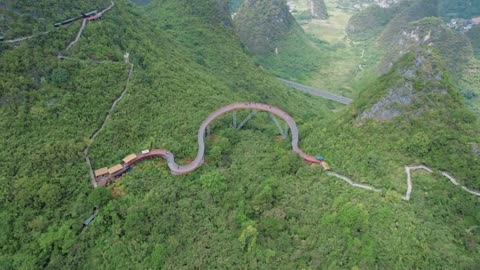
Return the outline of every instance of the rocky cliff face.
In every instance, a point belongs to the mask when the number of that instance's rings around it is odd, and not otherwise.
[[[327,9],[327,7],[324,1],[325,0],[309,0],[310,7],[310,11],[311,15],[313,18],[322,19],[327,19],[329,16]]]
[[[283,38],[288,33],[296,28],[300,29],[295,20],[289,11],[286,0],[246,0],[239,9],[234,20],[235,29],[242,41],[252,54],[259,55],[270,53],[275,50],[275,43]]]
[[[385,87],[380,98],[362,112],[357,119],[361,122],[368,119],[388,121],[399,116],[412,118],[420,117],[426,112],[431,110],[446,109],[449,108],[441,108],[445,105],[443,102],[451,99],[452,91],[443,67],[443,60],[430,50],[422,50],[405,56],[399,64],[395,65],[394,70],[383,77],[387,84],[380,87]]]

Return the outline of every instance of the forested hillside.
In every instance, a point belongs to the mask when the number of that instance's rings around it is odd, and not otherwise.
[[[33,10],[30,1],[8,2],[8,9],[16,12],[2,30],[14,37],[46,30],[52,32],[19,42],[0,43],[0,130],[2,139],[0,148],[0,269],[425,269],[475,269],[480,263],[480,198],[460,188],[480,189],[478,119],[467,109],[438,52],[420,51],[405,55],[383,76],[362,80],[355,103],[348,107],[282,87],[270,73],[304,76],[313,69],[311,65],[290,74],[306,58],[312,65],[332,51],[322,50],[323,43],[315,39],[305,39],[312,50],[295,52],[292,40],[287,38],[280,42],[280,57],[284,43],[295,54],[282,58],[253,58],[234,32],[224,1],[156,0],[150,2],[117,0],[114,7],[99,20],[86,22],[77,43],[66,49],[83,25],[78,22],[57,28],[52,28],[49,16],[56,16],[52,21],[90,10],[105,8],[110,2],[53,3],[37,0]],[[376,188],[377,192],[355,187],[314,165],[309,165],[292,152],[289,139],[282,139],[270,116],[259,111],[241,130],[233,129],[231,114],[220,117],[210,126],[212,134],[207,137],[205,163],[197,170],[184,176],[172,176],[164,160],[148,160],[134,166],[130,172],[107,187],[92,188],[83,150],[89,145],[93,169],[114,165],[128,154],[151,148],[164,148],[173,152],[181,164],[188,163],[196,155],[197,128],[211,112],[227,103],[253,101],[276,105],[292,115],[299,127],[300,145],[308,154],[324,156],[335,172]],[[396,114],[390,118],[362,117],[390,94],[412,93],[412,103],[389,106]],[[423,164],[436,169],[434,174],[413,172],[414,189],[410,201],[402,199],[406,191],[405,166]],[[125,94],[113,111],[102,132],[93,141],[92,134],[99,129],[113,103],[126,88]],[[460,182],[459,186],[452,185],[439,171],[448,172]],[[298,62],[280,69],[265,71],[266,67],[281,67],[298,54]],[[98,213],[87,228],[82,223],[94,213]],[[250,113],[244,110],[236,116],[242,120]],[[126,87],[131,64],[133,68],[131,79]]]
[[[8,38],[13,38],[24,35],[34,34],[43,31],[51,30],[55,22],[74,17],[80,16],[82,12],[86,12],[97,9],[99,10],[107,6],[111,2],[107,0],[97,1],[90,0],[80,1],[76,1],[67,4],[56,1],[26,1],[28,0],[13,1],[7,0],[0,3],[0,34]]]
[[[276,0],[260,1],[254,0],[252,1],[244,1],[240,7],[234,19],[235,30],[250,54],[256,57],[258,63],[271,71],[278,76],[285,78],[293,77],[300,78],[317,69],[323,59],[319,48],[313,44],[316,40],[310,40],[296,21],[289,11],[286,0]]]
[[[210,111],[226,103],[243,100],[254,100],[281,105],[288,110],[303,101],[294,98],[290,105],[286,104],[287,97],[299,96],[289,92],[257,69],[242,51],[231,30],[224,28],[222,16],[217,18],[216,3],[211,2],[184,10],[180,5],[192,5],[186,2],[161,1],[158,8],[166,12],[152,15],[153,19],[134,6],[118,0],[114,9],[105,15],[102,21],[88,23],[80,40],[69,53],[63,51],[77,33],[79,24],[59,28],[48,35],[14,44],[1,44],[1,103],[2,157],[1,189],[2,207],[2,253],[0,261],[3,268],[30,268],[45,267],[60,268],[68,256],[74,254],[83,220],[89,216],[93,207],[103,201],[101,189],[91,192],[88,179],[88,170],[81,151],[90,143],[88,139],[101,124],[106,111],[125,86],[129,66],[123,62],[123,54],[128,51],[135,68],[130,91],[120,105],[119,115],[129,115],[129,120],[114,116],[106,131],[93,146],[93,167],[107,166],[125,152],[152,146],[162,147],[166,144],[180,156],[191,157],[196,150],[193,138],[198,125]],[[121,135],[139,139],[134,141],[121,138],[107,139],[112,135]],[[61,61],[56,58],[59,52],[74,59]],[[47,15],[50,6],[46,5],[38,8]],[[59,9],[69,9],[71,4],[57,4]],[[177,19],[181,13],[188,21]],[[210,35],[211,39],[204,39],[205,35]]]

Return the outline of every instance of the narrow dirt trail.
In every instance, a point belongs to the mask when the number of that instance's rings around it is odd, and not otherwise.
[[[130,81],[133,75],[134,65],[127,60],[127,62],[130,66],[130,69],[128,75],[125,87],[118,97],[115,99],[105,117],[99,129],[97,129],[89,139],[90,139],[88,146],[84,149],[84,153],[85,159],[89,169],[89,173],[91,181],[92,187],[97,187],[97,183],[91,163],[89,156],[90,147],[94,142],[97,137],[105,128],[111,116],[119,102],[123,99],[129,88]]]
[[[434,172],[431,168],[422,165],[418,166],[411,166],[413,167],[406,166],[405,168],[407,176],[407,192],[402,198],[407,201],[410,200],[410,197],[413,187],[411,175],[411,172],[417,170],[423,170],[429,173],[433,173]],[[460,186],[460,184],[457,179],[456,179],[449,174],[445,172],[441,171],[439,171],[440,174],[445,177],[455,186]],[[473,195],[478,196],[480,197],[480,191],[473,190],[468,188],[467,187],[462,185],[461,189]]]
[[[89,155],[90,148],[99,134],[103,131],[107,124],[118,103],[123,99],[125,95],[129,88],[129,84],[133,74],[134,66],[133,64],[129,62],[128,53],[126,55],[125,61],[130,67],[127,78],[125,86],[119,96],[115,99],[102,122],[101,126],[97,129],[89,139],[90,141],[86,148],[83,151],[86,163],[89,169],[89,174],[91,181],[92,186],[95,188],[97,187],[97,183],[95,179],[94,173]],[[80,28],[76,35],[74,40],[70,42],[68,46],[65,48],[64,53],[72,49],[74,45],[78,43],[86,27],[88,20],[86,19],[82,19]],[[116,62],[104,60],[106,61],[87,60],[69,57],[62,54],[60,51],[56,57],[60,60],[67,60],[100,64],[107,63],[114,63]],[[96,15],[99,19],[107,12],[112,9],[116,4],[112,0],[110,5]]]
[[[412,165],[410,166],[405,166],[406,180],[407,189],[405,195],[402,196],[402,199],[408,201],[410,200],[413,189],[412,172],[422,170],[428,173],[434,173],[434,170],[426,166],[422,165],[418,165],[414,166]],[[326,171],[327,175],[335,177],[343,180],[352,186],[360,188],[377,192],[381,192],[383,190],[371,186],[353,181],[351,178],[344,176],[332,171]],[[457,179],[445,172],[439,171],[440,174],[445,177],[455,186],[460,186],[462,190],[476,196],[480,196],[480,191],[470,189],[465,186],[461,186]]]
[[[411,176],[411,171],[420,170],[424,170],[428,172],[429,173],[433,173],[433,171],[429,168],[425,166],[421,165],[422,166],[415,166],[411,167],[407,166],[406,165],[405,170],[407,178],[407,189],[406,193],[402,198],[407,201],[410,200],[410,197],[413,187]]]
[[[326,171],[327,175],[335,177],[345,181],[346,182],[350,185],[355,187],[373,191],[377,192],[381,192],[382,190],[371,186],[369,185],[356,182],[351,179],[347,177],[331,171]]]
[[[35,34],[28,36],[21,37],[14,39],[1,41],[4,43],[14,43],[19,42],[33,38],[40,36],[49,34],[50,32],[51,31],[47,31],[43,32]]]
[[[65,51],[69,51],[79,40],[85,28],[87,21],[86,19],[83,19],[81,25],[81,26],[74,40],[66,47]]]

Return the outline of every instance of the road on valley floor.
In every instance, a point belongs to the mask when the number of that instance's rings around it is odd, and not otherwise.
[[[330,100],[343,104],[347,105],[352,103],[353,101],[352,99],[334,94],[329,92],[313,88],[309,86],[304,85],[294,82],[286,80],[281,78],[276,78],[285,85],[289,87],[294,88],[303,92],[308,93],[312,95],[321,97]]]

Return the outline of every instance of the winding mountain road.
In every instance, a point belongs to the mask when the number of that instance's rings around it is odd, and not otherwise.
[[[294,82],[286,80],[281,78],[277,78],[280,82],[289,87],[294,88],[303,92],[308,93],[312,95],[321,97],[330,100],[343,104],[347,105],[352,103],[353,101],[352,99],[334,94],[326,91],[324,91],[317,89],[304,85]]]
[[[98,185],[103,186],[107,184],[111,180],[119,176],[135,163],[147,158],[156,157],[161,157],[167,160],[168,167],[173,175],[178,175],[190,173],[202,165],[204,160],[205,144],[204,140],[207,128],[212,122],[222,115],[232,111],[248,109],[253,110],[265,111],[275,115],[283,119],[287,124],[291,132],[292,141],[291,142],[292,150],[304,160],[307,162],[317,164],[324,164],[324,162],[319,160],[315,157],[307,154],[300,149],[298,145],[299,138],[297,125],[293,118],[286,112],[274,106],[266,104],[251,102],[243,102],[239,103],[235,103],[224,106],[210,114],[201,124],[197,134],[197,138],[198,150],[195,159],[187,165],[180,165],[175,162],[175,157],[169,150],[161,149],[154,149],[140,153],[134,159],[123,165],[123,169],[104,177],[98,177],[97,180]]]
[[[295,121],[288,113],[274,106],[266,104],[251,102],[243,102],[239,103],[235,103],[224,106],[210,114],[202,123],[199,128],[197,135],[198,150],[195,159],[188,164],[184,165],[180,165],[176,163],[174,154],[168,150],[164,149],[154,149],[142,151],[141,153],[133,155],[134,157],[125,163],[119,164],[119,168],[113,172],[106,175],[95,177],[91,168],[90,161],[87,154],[87,161],[90,167],[90,173],[94,187],[107,185],[110,181],[120,176],[136,163],[142,160],[149,158],[160,157],[165,159],[170,170],[173,175],[178,175],[190,173],[198,168],[202,165],[204,160],[205,144],[204,139],[209,125],[219,117],[229,112],[240,110],[255,110],[267,112],[279,117],[285,121],[290,129],[292,138],[291,142],[292,150],[304,160],[309,163],[318,164],[327,169],[328,167],[325,162],[302,151],[298,146],[299,138],[298,129]],[[413,186],[411,175],[411,171],[423,170],[433,174],[433,170],[423,165],[416,166],[406,166],[405,170],[407,178],[407,190],[402,199],[409,201]],[[333,171],[326,171],[327,175],[335,177],[347,182],[351,186],[376,192],[381,192],[381,189],[365,184],[354,181],[350,178]],[[448,173],[440,171],[441,175],[445,177],[455,186],[460,186],[459,182]],[[473,190],[461,185],[462,190],[476,196],[480,196],[480,191]],[[98,133],[106,125],[107,116],[101,128],[92,138],[94,139]],[[109,113],[113,112],[114,105]]]

